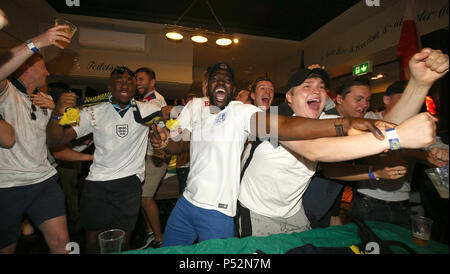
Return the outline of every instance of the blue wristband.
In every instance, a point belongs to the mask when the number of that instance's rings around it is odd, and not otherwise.
[[[32,51],[35,53],[39,52],[39,50],[34,44],[32,41],[33,40],[28,40],[26,43],[27,47]]]
[[[388,139],[389,140],[390,150],[397,150],[401,149],[401,147],[399,139],[396,131],[395,128],[391,128],[391,129],[386,130],[386,136]]]
[[[51,119],[57,120],[60,121],[61,120],[63,116],[59,116],[51,115]]]
[[[368,172],[368,175],[371,180],[378,180],[380,179],[376,178],[373,172]]]

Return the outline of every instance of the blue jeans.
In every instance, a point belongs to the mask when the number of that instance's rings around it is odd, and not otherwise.
[[[411,223],[410,218],[411,214],[410,207],[406,206],[396,205],[394,206],[382,204],[376,201],[368,200],[357,194],[354,197],[352,207],[350,213],[357,217],[358,217],[365,221],[377,221],[390,223],[398,225],[403,227],[407,229],[411,229]]]
[[[234,233],[234,225],[233,218],[215,210],[210,210],[201,208],[194,205],[189,202],[182,196],[176,204],[168,219],[164,233],[163,246],[183,246],[190,245],[198,238],[199,242],[210,239],[225,238],[233,237]]]

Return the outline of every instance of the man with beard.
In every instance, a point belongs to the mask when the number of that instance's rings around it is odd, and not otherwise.
[[[145,179],[142,188],[142,194],[141,205],[145,216],[145,220],[147,228],[146,239],[145,244],[138,249],[144,249],[148,247],[160,247],[161,243],[163,240],[163,235],[161,230],[159,209],[157,204],[154,199],[156,192],[166,173],[170,159],[170,156],[159,150],[154,150],[150,144],[147,149],[145,164]],[[137,96],[139,101],[148,102],[155,100],[159,101],[162,107],[168,106],[163,96],[156,91],[156,75],[154,71],[147,67],[142,67],[136,70],[136,80]]]
[[[82,223],[87,233],[86,242],[86,252],[91,253],[98,252],[97,236],[109,227],[121,229],[126,232],[123,242],[124,249],[128,248],[130,235],[135,226],[139,212],[141,201],[141,185],[145,175],[145,158],[148,142],[149,127],[136,121],[132,106],[136,89],[136,81],[133,72],[126,67],[118,67],[112,71],[108,87],[112,93],[107,102],[84,108],[80,112],[80,120],[79,125],[64,127],[60,126],[58,122],[66,108],[73,106],[76,101],[75,93],[66,93],[62,94],[52,114],[52,118],[47,127],[47,141],[50,146],[60,146],[68,143],[72,140],[93,133],[95,149],[93,162],[83,188],[81,199],[81,217]],[[154,100],[147,103],[136,102],[141,115],[147,113],[146,120],[160,115],[161,104]]]
[[[348,134],[349,129],[371,130],[379,139],[383,139],[381,132],[371,120],[349,118],[322,120],[316,120],[297,117],[278,116],[263,112],[255,106],[232,100],[235,89],[234,72],[228,64],[219,62],[215,64],[209,71],[207,79],[207,89],[209,97],[195,98],[186,105],[177,119],[179,127],[170,132],[165,128],[157,128],[159,136],[152,136],[152,144],[154,148],[164,149],[168,153],[177,154],[186,150],[190,143],[191,166],[186,188],[182,196],[178,201],[168,220],[164,234],[163,246],[188,245],[193,243],[197,237],[199,242],[210,239],[233,237],[234,233],[234,225],[233,218],[236,212],[236,204],[239,191],[240,177],[240,159],[244,144],[250,135],[262,138],[280,138],[286,140],[300,140]]]

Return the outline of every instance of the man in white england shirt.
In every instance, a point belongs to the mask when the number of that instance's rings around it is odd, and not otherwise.
[[[169,132],[164,128],[158,128],[159,138],[152,138],[152,147],[164,149],[167,153],[176,154],[185,151],[190,142],[191,167],[183,197],[179,199],[168,220],[164,234],[163,246],[186,245],[192,244],[197,239],[203,241],[208,239],[232,237],[234,233],[234,225],[233,218],[236,212],[236,202],[239,194],[240,174],[240,159],[244,144],[249,136],[258,136],[262,138],[277,138],[289,140],[298,140],[332,136],[336,136],[335,120],[315,120],[298,117],[286,117],[263,112],[255,106],[232,100],[235,89],[233,69],[227,63],[217,63],[209,71],[207,79],[207,90],[209,97],[196,98],[188,103],[182,111],[177,120],[180,126],[177,130],[171,132],[173,137],[169,138]],[[373,121],[362,119],[343,120],[343,134],[347,134],[350,128],[371,129],[379,138],[381,132],[375,127]]]
[[[137,220],[140,208],[142,190],[141,185],[145,175],[145,158],[148,142],[149,127],[136,121],[136,111],[140,111],[140,118],[144,117],[149,120],[160,115],[161,104],[156,100],[147,103],[135,102],[133,98],[136,90],[136,82],[133,71],[126,67],[117,67],[111,73],[108,87],[112,94],[106,102],[84,108],[80,112],[80,121],[78,125],[66,127],[60,126],[58,121],[66,108],[74,105],[76,100],[75,93],[66,93],[62,94],[52,115],[52,119],[47,127],[47,141],[50,146],[60,146],[68,143],[72,140],[93,133],[95,149],[93,161],[81,195],[81,218],[83,226],[87,232],[86,241],[86,253],[98,253],[98,235],[109,227],[125,230],[125,236],[123,242],[124,249],[129,248],[129,239]]]

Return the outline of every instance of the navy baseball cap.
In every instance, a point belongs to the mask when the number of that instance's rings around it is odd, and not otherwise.
[[[319,68],[315,68],[312,70],[301,68],[292,75],[289,79],[286,88],[286,92],[293,87],[300,85],[307,79],[310,74],[315,74],[319,75],[322,80],[324,81],[325,85],[328,89],[330,81],[330,79],[328,73],[324,70]]]
[[[227,71],[230,75],[232,79],[233,83],[235,79],[234,76],[234,72],[230,65],[226,63],[222,62],[219,62],[217,63],[209,69],[209,74],[208,78],[212,76],[216,71],[221,70]]]

